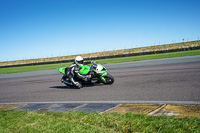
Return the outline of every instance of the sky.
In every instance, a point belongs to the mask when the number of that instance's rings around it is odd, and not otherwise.
[[[63,56],[114,50],[158,45],[174,43],[174,42],[189,41],[198,40],[200,37],[200,0],[0,0],[0,62],[17,60],[43,58],[52,57]]]

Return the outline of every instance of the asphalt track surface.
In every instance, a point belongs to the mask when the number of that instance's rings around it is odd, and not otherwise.
[[[61,74],[55,70],[49,70],[33,72],[29,72],[12,74],[4,74],[0,75],[0,103],[4,104],[9,103],[165,103],[196,104],[200,104],[200,56],[187,56],[189,57],[184,57],[160,59],[155,60],[141,61],[122,63],[111,64],[105,65],[107,67],[108,71],[115,79],[114,85],[103,85],[99,84],[93,85],[87,85],[80,89],[69,88],[60,82]]]

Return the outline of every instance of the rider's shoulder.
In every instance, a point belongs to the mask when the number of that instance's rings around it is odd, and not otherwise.
[[[74,63],[72,63],[70,67],[70,68],[78,66]]]

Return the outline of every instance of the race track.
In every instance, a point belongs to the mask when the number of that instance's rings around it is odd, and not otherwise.
[[[131,103],[144,102],[148,103],[165,102],[173,103],[177,102],[190,103],[200,103],[200,56],[192,56],[190,57],[183,57],[153,60],[111,64],[105,65],[108,69],[108,71],[115,79],[115,83],[112,85],[96,85],[84,86],[84,88],[79,89],[69,88],[60,82],[61,74],[55,70],[50,70],[34,72],[30,72],[14,74],[6,74],[0,75],[0,103],[13,103],[48,102],[67,103],[86,102],[97,102],[118,103],[122,102]]]

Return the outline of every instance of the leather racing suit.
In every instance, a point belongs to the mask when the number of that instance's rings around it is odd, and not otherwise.
[[[79,82],[73,79],[79,78],[77,79],[81,79],[87,81],[91,78],[91,75],[81,75],[79,72],[79,67],[76,63],[72,63],[69,69],[67,70],[66,75],[72,83],[74,85],[80,87],[81,86],[80,82]],[[84,62],[84,66],[85,65],[92,63],[94,61],[87,61],[89,62]]]

